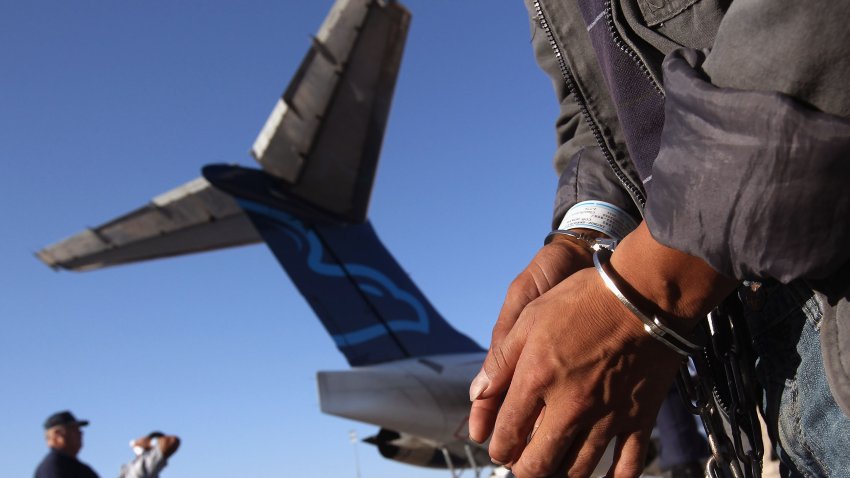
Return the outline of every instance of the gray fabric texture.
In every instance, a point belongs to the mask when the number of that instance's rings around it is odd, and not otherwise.
[[[724,89],[713,86],[697,69],[704,56],[692,49],[671,54],[664,64],[668,120],[662,135],[662,146],[653,170],[653,183],[646,210],[647,223],[654,237],[664,244],[701,258],[725,275],[740,278],[773,278],[785,283],[798,279],[826,279],[839,272],[850,257],[850,248],[845,247],[850,237],[850,195],[846,192],[850,173],[850,120],[816,111],[782,94]]]
[[[653,47],[663,56],[680,47],[699,49],[710,48],[714,43],[717,31],[731,0],[700,0],[695,2],[688,0],[637,0],[637,9],[631,1],[620,2],[629,28],[633,30],[637,36]],[[660,68],[659,60],[655,67]]]
[[[708,58],[699,66],[706,78],[679,61],[677,74],[665,74],[665,82],[678,85],[667,87],[667,112],[688,110],[697,114],[667,118],[648,206],[647,221],[653,234],[663,242],[706,259],[717,270],[736,277],[773,277],[785,282],[802,276],[819,294],[825,314],[821,326],[822,351],[827,377],[836,400],[846,415],[850,417],[850,309],[847,303],[850,272],[846,244],[849,224],[846,185],[850,178],[848,124],[850,113],[850,54],[850,30],[846,26],[850,3],[821,0],[802,2],[787,0],[735,0],[722,20]],[[674,221],[688,230],[693,241],[688,248]],[[676,199],[665,176],[682,182]],[[701,61],[691,53],[691,67]],[[687,38],[681,35],[668,34],[672,38]]]
[[[553,213],[553,228],[557,226],[567,210],[579,201],[590,199],[606,201],[630,212],[636,220],[640,218],[637,199],[617,177],[605,156],[613,158],[617,167],[642,196],[643,189],[628,155],[622,130],[616,119],[616,112],[597,63],[579,9],[574,2],[542,2],[538,13],[533,0],[524,0],[531,19],[530,25],[534,52],[540,66],[551,79],[560,110],[556,123],[556,151],[554,157],[555,168],[560,178]],[[576,98],[569,89],[554,50],[561,52],[561,57],[586,108],[583,114]],[[598,129],[602,140],[601,146],[587,121],[592,121]],[[551,29],[548,33],[544,25]],[[549,18],[557,19],[553,23]]]
[[[590,146],[580,150],[572,157],[567,169],[561,174],[556,197],[552,229],[557,229],[563,216],[572,205],[582,201],[603,199],[608,203],[613,204],[626,211],[635,219],[641,218],[637,208],[628,193],[622,188],[598,147]]]
[[[638,4],[641,12],[648,26],[656,26],[670,20],[692,6],[698,0],[638,0]]]
[[[718,31],[715,42],[703,67],[714,85],[719,87],[758,91],[774,91],[783,93],[825,112],[842,116],[850,116],[850,89],[847,82],[850,77],[850,29],[846,26],[850,15],[850,2],[822,0],[736,0],[731,6]]]

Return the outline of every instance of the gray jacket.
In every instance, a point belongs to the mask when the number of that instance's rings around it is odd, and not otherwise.
[[[530,14],[534,48],[541,67],[550,75],[561,105],[555,163],[560,176],[553,223],[557,225],[566,210],[578,201],[597,199],[610,202],[645,220],[659,242],[703,259],[723,274],[741,279],[805,280],[817,291],[826,311],[821,330],[825,363],[833,393],[846,414],[850,416],[850,248],[850,196],[845,187],[850,181],[850,30],[845,25],[850,15],[850,2],[774,0],[524,0]]]

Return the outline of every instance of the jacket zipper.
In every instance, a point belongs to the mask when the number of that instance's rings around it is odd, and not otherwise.
[[[568,89],[573,96],[580,110],[583,117],[588,124],[604,156],[615,174],[622,184],[639,203],[639,208],[642,212],[646,202],[643,192],[630,180],[616,163],[613,154],[608,148],[598,125],[590,113],[584,98],[580,93],[558,45],[555,41],[554,36],[543,13],[539,0],[535,0],[534,5],[539,25],[544,31],[555,56],[560,70]]]
[[[614,22],[613,15],[612,5],[610,0],[604,1],[604,14],[609,33],[614,44],[623,52],[637,65],[639,69],[649,80],[657,92],[663,97],[665,96],[664,90],[657,82],[643,61],[633,49],[623,40],[618,31]]]

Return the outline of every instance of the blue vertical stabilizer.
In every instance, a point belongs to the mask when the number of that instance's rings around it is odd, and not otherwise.
[[[368,221],[360,224],[344,223],[326,212],[309,208],[298,201],[288,198],[279,181],[261,171],[237,167],[216,165],[204,168],[204,176],[214,185],[232,195],[244,211],[324,325],[339,349],[352,366],[366,365],[413,357],[438,354],[476,352],[484,350],[468,337],[456,330],[438,313],[382,244]]]

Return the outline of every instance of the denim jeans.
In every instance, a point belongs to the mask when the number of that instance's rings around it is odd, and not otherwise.
[[[830,391],[824,371],[819,335],[819,328],[822,315],[821,305],[811,290],[801,282],[789,285],[766,284],[756,293],[749,291],[742,293],[747,311],[747,320],[757,356],[756,374],[762,388],[762,408],[771,437],[781,462],[780,471],[782,476],[799,477],[850,477],[850,420],[837,405]]]

